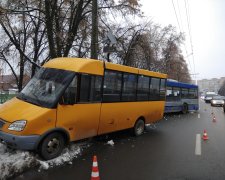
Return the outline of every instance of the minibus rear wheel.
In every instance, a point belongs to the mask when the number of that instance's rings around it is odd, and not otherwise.
[[[135,124],[133,130],[133,132],[135,136],[139,136],[143,134],[144,132],[145,127],[145,123],[143,119],[138,119]]]
[[[54,132],[45,137],[41,143],[39,147],[39,155],[45,160],[49,160],[54,158],[60,155],[61,154],[63,149],[64,149],[65,144],[65,140],[62,134],[58,132]]]

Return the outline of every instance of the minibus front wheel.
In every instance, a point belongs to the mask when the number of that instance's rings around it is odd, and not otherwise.
[[[40,143],[39,148],[39,155],[45,160],[49,160],[57,157],[61,154],[63,149],[64,149],[65,144],[65,140],[63,135],[62,134],[58,132],[55,132],[48,135],[48,136],[44,138],[42,142]]]

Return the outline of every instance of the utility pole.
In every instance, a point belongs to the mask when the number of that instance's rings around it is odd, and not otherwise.
[[[98,59],[98,51],[97,53],[98,49],[98,0],[92,0],[92,27],[91,44],[91,58],[94,59]]]

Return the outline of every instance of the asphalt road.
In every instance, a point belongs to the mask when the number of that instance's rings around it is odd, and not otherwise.
[[[60,180],[74,179],[79,180],[89,180],[91,176],[92,161],[93,155],[97,155],[99,171],[101,180],[159,180],[163,179],[170,180],[205,180],[209,179],[216,180],[220,180],[225,179],[225,115],[221,107],[211,107],[210,105],[200,101],[200,110],[196,113],[190,113],[185,115],[181,114],[176,114],[166,115],[164,119],[154,126],[149,126],[144,134],[139,137],[134,137],[127,131],[112,134],[91,140],[90,147],[84,150],[80,156],[74,160],[72,165],[66,165],[39,172],[35,169],[29,171],[13,179],[20,180],[28,179],[31,180],[45,180],[49,179]],[[200,138],[201,141],[196,144],[196,135],[202,137],[205,129],[210,140],[205,141]],[[112,139],[115,145],[112,146],[106,143]],[[217,122],[213,122],[213,116],[212,111],[214,114]]]

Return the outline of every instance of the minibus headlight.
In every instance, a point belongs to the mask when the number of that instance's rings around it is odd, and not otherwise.
[[[21,131],[25,128],[26,124],[26,120],[20,120],[13,122],[8,128],[9,130],[16,131]]]

